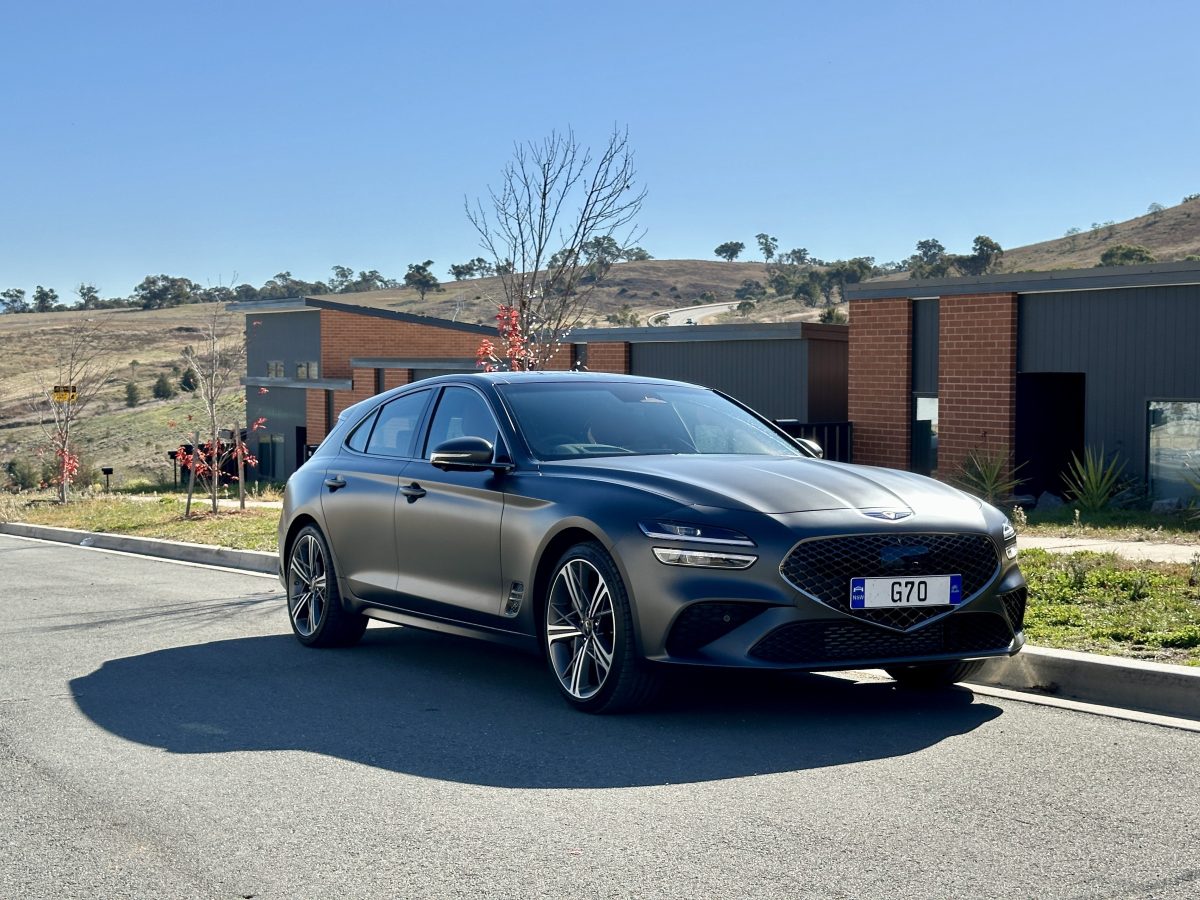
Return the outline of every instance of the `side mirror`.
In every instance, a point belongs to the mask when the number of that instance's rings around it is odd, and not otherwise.
[[[792,439],[814,457],[820,459],[824,458],[823,448],[817,442],[807,438],[800,437],[796,437]]]
[[[474,471],[493,468],[494,454],[494,445],[484,438],[473,436],[465,436],[446,441],[435,448],[431,454],[430,463],[435,467],[445,471]]]

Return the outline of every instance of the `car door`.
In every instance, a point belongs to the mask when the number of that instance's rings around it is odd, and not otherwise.
[[[359,424],[327,466],[322,491],[322,512],[336,565],[346,586],[356,597],[369,602],[389,602],[393,599],[397,577],[395,513],[401,473],[410,462],[417,445],[421,422],[433,392],[426,389],[407,393],[388,402]]]
[[[447,439],[464,436],[483,436],[495,445],[501,440],[494,415],[483,394],[470,387],[454,385],[443,388],[431,417],[421,456],[404,469],[396,509],[396,553],[399,560],[398,591],[401,603],[426,613],[469,621],[483,621],[500,614],[504,593],[500,570],[500,535],[503,512],[505,475],[489,471],[442,471],[429,463],[430,452]]]

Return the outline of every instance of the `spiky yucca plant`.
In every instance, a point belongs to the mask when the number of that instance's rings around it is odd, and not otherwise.
[[[1013,467],[1011,454],[1006,450],[990,450],[976,449],[969,453],[953,480],[958,486],[989,503],[995,504],[1011,496],[1015,489],[1026,480],[1016,476],[1024,464]]]
[[[1082,459],[1073,453],[1071,463],[1063,477],[1068,499],[1076,503],[1083,512],[1095,513],[1107,508],[1117,494],[1121,491],[1124,467],[1119,454],[1114,454],[1111,459],[1107,459],[1102,445],[1097,452],[1090,447],[1086,448]]]

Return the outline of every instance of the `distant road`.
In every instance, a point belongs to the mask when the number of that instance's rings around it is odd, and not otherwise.
[[[3,630],[0,673],[0,897],[408,898],[809,897],[937,900],[982,897],[1195,899],[1200,885],[1200,734],[974,693],[964,687],[920,693],[865,675],[749,677],[689,672],[658,705],[636,715],[592,717],[567,710],[539,659],[497,645],[394,627],[372,627],[354,649],[322,651],[301,648],[288,631],[284,598],[275,579],[0,536]]]
[[[692,324],[701,324],[704,317],[720,314],[737,308],[738,301],[684,307],[648,314],[647,320],[656,319],[665,314],[669,318],[665,324],[670,326]]]

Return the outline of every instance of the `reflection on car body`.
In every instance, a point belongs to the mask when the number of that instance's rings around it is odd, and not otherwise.
[[[368,618],[518,644],[542,653],[566,702],[584,711],[605,712],[637,707],[651,697],[665,666],[740,667],[815,671],[883,666],[900,681],[929,686],[963,679],[986,658],[1016,653],[1023,644],[1025,585],[1016,561],[1015,536],[1003,513],[956,489],[911,473],[823,461],[751,410],[716,392],[680,382],[590,373],[498,373],[431,378],[372,398],[346,410],[319,449],[288,482],[280,528],[281,567],[293,632],[307,646],[349,645],[359,640]]]

